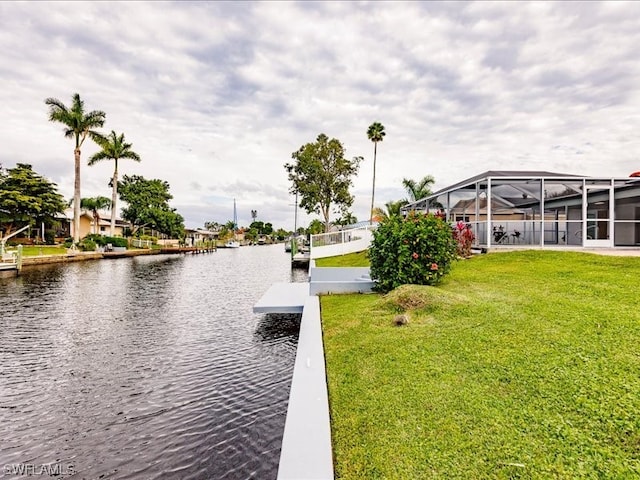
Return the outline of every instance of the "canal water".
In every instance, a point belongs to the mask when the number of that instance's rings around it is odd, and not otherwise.
[[[253,315],[252,306],[274,281],[306,281],[306,271],[291,270],[290,259],[282,245],[231,248],[204,255],[146,256],[26,268],[20,277],[0,279],[0,476],[19,479],[21,473],[57,473],[81,479],[267,479],[276,477],[299,329],[299,315]]]

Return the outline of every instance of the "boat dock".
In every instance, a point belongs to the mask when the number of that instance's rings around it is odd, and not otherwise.
[[[19,246],[15,252],[5,252],[4,243],[0,244],[0,276],[4,277],[7,276],[17,276],[22,268],[23,261],[22,258],[22,246]]]
[[[308,252],[304,253],[299,252],[291,256],[293,257],[291,258],[292,267],[308,268],[310,261],[310,255]]]
[[[0,263],[0,277],[9,276],[17,276],[19,272],[19,270],[16,263],[15,263],[4,262]]]
[[[254,306],[253,309],[254,313],[303,313],[303,309],[305,301],[309,295],[309,283],[276,283],[271,286]]]

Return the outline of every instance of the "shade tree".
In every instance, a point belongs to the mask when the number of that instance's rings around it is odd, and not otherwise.
[[[353,184],[351,178],[357,174],[362,157],[353,157],[350,161],[345,156],[345,150],[341,142],[337,138],[330,139],[326,134],[319,134],[316,141],[302,145],[299,149],[292,153],[293,162],[284,165],[291,183],[290,193],[299,195],[300,201],[299,205],[309,214],[313,213],[320,214],[324,220],[324,229],[327,233],[330,228],[330,216],[332,212],[342,214],[353,204],[354,198],[348,190]]]
[[[6,172],[0,173],[0,225],[6,237],[14,228],[29,225],[38,225],[42,223],[51,226],[59,215],[63,214],[67,206],[64,197],[58,193],[56,184],[34,171],[29,164],[18,163],[14,168],[7,169]]]
[[[175,238],[181,237],[184,233],[184,219],[174,208],[170,207],[169,202],[173,197],[169,192],[170,186],[168,182],[158,179],[149,180],[139,175],[125,176],[118,183],[118,193],[121,200],[128,205],[122,209],[122,218],[130,222],[133,226],[134,233],[144,226],[154,229],[168,236]]]

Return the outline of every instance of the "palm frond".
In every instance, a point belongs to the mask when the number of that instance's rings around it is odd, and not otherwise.
[[[110,159],[117,161],[121,158],[131,159],[135,161],[140,161],[141,159],[139,155],[131,149],[133,144],[125,142],[124,132],[118,135],[113,129],[109,134],[99,136],[101,137],[95,139],[96,143],[101,147],[101,151],[92,156],[89,160],[89,165],[92,165],[101,160]]]
[[[98,128],[99,127],[103,127],[106,119],[106,113],[98,110],[94,110],[84,115],[83,122],[88,129]]]
[[[87,132],[90,138],[100,146],[100,142],[104,141],[105,137],[104,136],[101,132],[94,130],[90,130]]]
[[[111,158],[104,150],[100,150],[93,155],[88,159],[88,165],[91,166],[100,161],[107,159],[111,159]]]
[[[373,122],[369,127],[367,131],[367,135],[369,139],[375,143],[383,141],[384,136],[386,135],[385,128],[380,122]]]
[[[141,157],[135,152],[131,151],[128,150],[123,153],[120,158],[125,158],[133,160],[139,162],[141,161]]]

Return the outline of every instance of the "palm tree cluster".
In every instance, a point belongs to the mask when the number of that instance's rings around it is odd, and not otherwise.
[[[106,116],[105,112],[98,110],[86,112],[79,94],[75,93],[72,97],[71,107],[67,107],[64,103],[55,98],[46,98],[45,103],[49,108],[49,120],[55,122],[64,124],[64,136],[75,140],[74,154],[75,168],[74,172],[73,223],[74,244],[79,241],[79,223],[81,204],[80,174],[81,154],[81,147],[87,137],[97,143],[101,150],[89,159],[89,166],[103,160],[114,160],[115,164],[114,173],[111,181],[112,189],[112,198],[110,203],[111,215],[110,235],[114,236],[117,194],[118,160],[124,158],[140,161],[139,155],[132,150],[132,144],[125,142],[124,134],[117,135],[113,129],[107,137],[97,130],[104,126]],[[104,197],[96,197],[90,205],[85,202],[86,208],[92,211],[95,219],[97,214],[97,210],[105,207]]]

